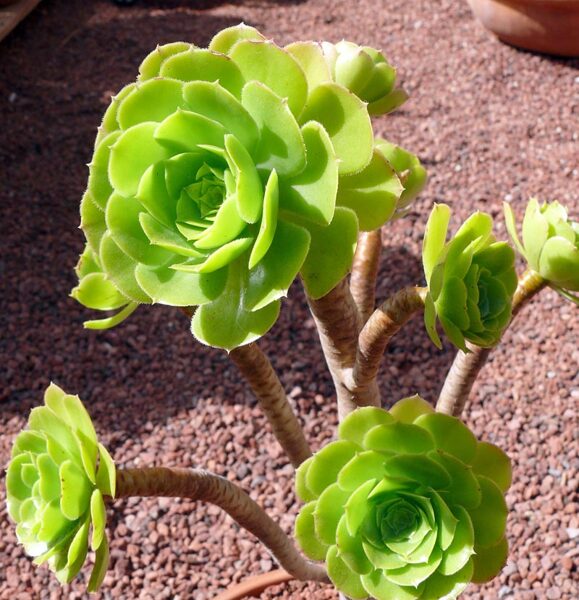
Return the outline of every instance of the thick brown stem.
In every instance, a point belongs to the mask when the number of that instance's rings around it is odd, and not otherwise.
[[[355,396],[366,394],[369,387],[373,386],[386,347],[389,341],[414,314],[423,308],[425,292],[424,288],[408,287],[401,290],[383,303],[381,307],[375,310],[366,323],[359,336],[359,346],[353,376],[353,386],[352,390]]]
[[[308,298],[309,305],[318,329],[325,358],[336,388],[338,407],[338,413],[341,420],[358,406],[372,405],[379,406],[380,402],[377,386],[365,395],[354,398],[350,390],[351,379],[357,351],[357,340],[361,325],[361,319],[353,299],[346,278],[324,297],[317,299]]]
[[[378,273],[380,258],[380,254],[382,249],[381,230],[377,230],[366,232],[362,232],[359,237],[350,280],[350,290],[362,320],[365,323],[374,309],[375,305],[376,279]]]
[[[493,348],[483,348],[467,343],[468,353],[459,350],[456,355],[445,381],[437,403],[436,411],[460,417],[478,374],[486,362]],[[527,270],[519,279],[518,286],[513,298],[512,315],[511,322],[525,305],[540,291],[548,284],[542,277],[532,270]]]
[[[175,469],[159,467],[157,468],[117,469],[117,498],[136,496],[142,497],[153,496],[180,497],[204,501],[218,506],[229,514],[238,524],[252,533],[268,548],[274,557],[285,570],[299,580],[328,582],[327,574],[322,567],[308,562],[299,554],[291,540],[281,529],[243,490],[224,478],[203,470],[191,469]]]
[[[311,450],[306,440],[301,426],[293,411],[281,384],[269,360],[255,342],[232,350],[229,355],[249,384],[270,424],[277,439],[287,454],[293,466],[297,467],[304,461],[311,456]]]

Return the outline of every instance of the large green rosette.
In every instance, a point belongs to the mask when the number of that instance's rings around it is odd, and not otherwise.
[[[437,204],[433,209],[428,221],[424,238],[422,258],[428,289],[425,305],[425,324],[430,337],[437,346],[442,347],[436,329],[437,317],[449,339],[463,351],[467,351],[465,339],[481,347],[490,347],[497,343],[511,318],[512,310],[512,299],[517,286],[517,277],[514,265],[515,257],[513,249],[505,242],[496,241],[492,233],[492,216],[482,212],[477,212],[467,219],[450,241],[446,241],[450,210],[446,204]]]
[[[115,466],[108,452],[98,441],[91,419],[78,397],[67,394],[52,383],[45,392],[45,405],[32,409],[28,423],[28,428],[20,433],[15,440],[6,475],[7,505],[9,514],[16,523],[16,533],[27,554],[33,557],[35,565],[47,562],[61,583],[68,583],[78,574],[86,559],[89,549],[95,552],[95,561],[88,585],[88,591],[96,591],[102,583],[109,561],[109,548],[105,531],[106,513],[103,496],[115,497]]]
[[[505,533],[507,510],[504,494],[511,482],[511,470],[509,458],[496,446],[478,440],[458,418],[434,412],[424,400],[416,396],[401,400],[388,411],[372,407],[360,408],[349,415],[340,426],[338,440],[324,447],[299,467],[296,478],[297,495],[305,502],[296,520],[295,535],[305,554],[314,560],[325,560],[330,578],[341,592],[353,599],[374,598],[378,600],[451,599],[458,597],[470,581],[479,583],[493,579],[505,563],[508,549]]]
[[[321,45],[303,41],[281,49],[253,28],[241,25],[218,32],[206,50],[181,42],[160,46],[143,61],[137,82],[123,88],[106,112],[96,142],[86,194],[81,205],[81,225],[88,242],[78,273],[80,280],[72,295],[89,308],[121,311],[105,320],[88,323],[91,328],[105,328],[119,323],[140,304],[160,303],[175,306],[198,306],[192,322],[192,333],[204,344],[230,349],[251,342],[265,333],[277,319],[281,299],[299,273],[313,299],[325,295],[350,271],[359,230],[376,229],[394,216],[406,188],[384,152],[375,146],[367,104],[332,75]]]
[[[570,292],[579,292],[579,223],[569,218],[566,208],[556,201],[541,204],[533,197],[527,206],[522,225],[522,243],[517,233],[513,211],[506,202],[504,206],[507,228],[518,250],[526,260],[530,268],[537,273],[562,295],[575,303],[579,303],[579,298]]]

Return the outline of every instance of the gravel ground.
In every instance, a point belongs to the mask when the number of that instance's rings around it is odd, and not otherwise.
[[[78,229],[78,207],[97,124],[112,92],[134,77],[139,61],[156,43],[184,39],[204,46],[218,29],[243,21],[257,26],[281,43],[299,39],[350,39],[383,48],[395,65],[412,98],[402,110],[377,122],[378,130],[419,154],[431,173],[430,183],[411,216],[388,227],[378,293],[382,299],[402,285],[420,283],[420,243],[426,217],[433,200],[452,204],[454,225],[478,207],[498,216],[499,235],[505,236],[500,202],[510,200],[519,216],[529,195],[558,199],[578,212],[579,62],[532,55],[501,45],[474,22],[465,2],[453,0],[345,0],[205,2],[143,0],[124,10],[101,0],[51,0],[43,3],[0,47],[0,279],[1,372],[0,465],[8,461],[10,445],[50,379],[85,399],[102,439],[120,464],[204,466],[228,477],[249,491],[289,532],[298,507],[292,489],[292,473],[245,385],[223,353],[201,347],[191,338],[185,316],[170,308],[141,309],[120,328],[100,334],[81,329],[87,314],[67,295],[76,281],[72,270],[83,241]],[[483,372],[466,414],[477,435],[501,445],[514,460],[514,483],[508,495],[510,559],[502,574],[487,586],[469,586],[464,598],[569,599],[579,598],[577,565],[579,554],[577,407],[579,350],[576,310],[547,290],[527,308]],[[188,502],[151,499],[122,501],[110,515],[111,567],[98,598],[210,599],[233,582],[276,567],[265,551],[216,508]],[[332,437],[336,420],[331,385],[300,288],[293,288],[277,324],[264,342],[316,449]],[[415,391],[434,402],[454,353],[449,345],[436,351],[417,318],[391,343],[380,382],[387,404]],[[17,545],[5,511],[3,485],[0,492],[0,598],[84,598],[85,571],[74,584],[62,589],[45,568],[35,569]],[[261,598],[337,598],[327,587],[295,584],[270,589]]]

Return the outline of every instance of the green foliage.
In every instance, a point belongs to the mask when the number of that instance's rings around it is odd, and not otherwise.
[[[450,210],[446,204],[435,205],[430,215],[425,232],[423,250],[423,263],[428,289],[425,305],[425,324],[430,337],[437,346],[441,346],[436,330],[435,322],[437,316],[449,340],[466,352],[465,339],[481,347],[490,347],[498,342],[511,317],[512,307],[512,298],[517,286],[517,277],[514,267],[515,253],[506,242],[497,242],[492,233],[492,218],[487,213],[477,212],[467,219],[450,241],[446,242]]]
[[[6,476],[7,500],[8,512],[17,525],[16,532],[19,541],[37,565],[46,562],[62,583],[68,583],[77,575],[85,561],[89,548],[95,552],[95,563],[88,586],[89,591],[96,591],[102,582],[108,563],[108,542],[105,534],[106,512],[103,496],[115,496],[115,466],[108,452],[99,444],[90,417],[78,397],[69,395],[52,383],[45,392],[45,406],[34,408],[29,416],[28,429],[21,432],[16,438]]]
[[[295,527],[296,538],[306,555],[313,559],[326,561],[330,578],[339,590],[351,598],[373,597],[379,600],[456,598],[471,580],[479,582],[490,580],[501,570],[507,555],[505,532],[507,509],[503,495],[512,481],[509,458],[498,447],[477,440],[467,427],[457,418],[437,413],[421,398],[415,396],[400,401],[389,411],[371,407],[357,409],[344,420],[339,429],[339,439],[327,445],[299,467],[296,479],[297,494],[306,503],[298,515]]]
[[[579,223],[570,219],[565,208],[556,201],[541,204],[533,197],[528,203],[522,225],[522,244],[517,234],[514,216],[510,205],[504,203],[504,209],[508,231],[517,247],[528,263],[530,268],[546,280],[563,295],[572,301],[579,302],[576,296],[569,292],[579,292]]]
[[[108,328],[122,321],[140,304],[160,303],[175,306],[198,306],[191,325],[194,335],[204,344],[231,349],[264,335],[278,317],[280,302],[299,273],[311,297],[325,296],[350,270],[359,230],[375,229],[403,211],[425,182],[424,171],[413,155],[374,137],[369,113],[388,111],[400,103],[400,91],[395,89],[395,71],[378,51],[344,42],[335,46],[301,42],[282,48],[267,40],[256,29],[242,25],[219,32],[205,50],[182,42],[160,46],[142,62],[138,80],[122,89],[105,113],[92,158],[87,190],[81,204],[81,225],[88,243],[77,269],[79,283],[71,295],[91,309],[119,311],[114,316],[87,323],[88,328]]]

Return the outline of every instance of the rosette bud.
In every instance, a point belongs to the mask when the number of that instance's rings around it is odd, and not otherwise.
[[[435,327],[437,316],[448,338],[459,348],[466,352],[465,339],[481,347],[490,347],[497,343],[510,320],[512,311],[512,299],[517,286],[517,277],[514,266],[515,256],[511,247],[505,242],[497,242],[492,233],[492,217],[486,213],[478,212],[469,217],[450,241],[446,242],[450,210],[447,205],[441,204],[434,207],[427,223],[423,247],[423,263],[428,289],[425,305],[425,324],[430,337],[437,346],[442,346]]]
[[[115,466],[106,449],[98,442],[92,422],[79,398],[68,394],[52,383],[45,392],[45,406],[34,408],[29,416],[28,427],[16,437],[6,475],[7,505],[9,514],[16,523],[17,538],[37,565],[46,562],[62,583],[68,583],[77,575],[85,561],[89,548],[95,552],[95,562],[88,586],[89,591],[96,591],[104,579],[109,559],[108,541],[105,534],[106,512],[103,496],[115,496]]]
[[[387,60],[381,52],[368,46],[362,46],[343,40],[335,45],[327,42],[322,43],[323,52],[334,80],[348,89],[362,100],[368,104],[368,112],[372,115],[381,115],[391,112],[403,104],[409,97],[402,88],[396,88],[396,70]]]
[[[87,237],[90,270],[81,263],[78,270],[81,282],[73,295],[86,306],[102,310],[120,309],[120,313],[91,327],[107,327],[118,323],[139,304],[160,303],[175,306],[198,306],[192,321],[192,332],[204,344],[230,349],[249,343],[264,334],[277,319],[282,298],[299,272],[310,296],[316,299],[328,293],[350,271],[359,230],[376,229],[393,216],[404,188],[392,166],[374,145],[372,125],[364,102],[332,78],[320,45],[303,41],[281,49],[253,28],[241,25],[218,32],[206,50],[181,42],[160,46],[141,63],[138,81],[122,89],[106,112],[96,142],[86,193],[81,205],[81,226]],[[372,54],[378,74],[392,68]]]
[[[456,598],[471,581],[480,582],[491,580],[505,564],[508,549],[505,533],[507,510],[504,494],[511,482],[510,460],[500,449],[486,442],[480,442],[459,419],[435,412],[424,400],[416,396],[401,400],[389,411],[372,407],[360,408],[349,415],[339,427],[339,439],[327,445],[299,467],[296,479],[297,494],[306,503],[297,517],[295,528],[296,537],[305,554],[315,560],[326,560],[329,577],[340,591],[354,599],[398,600]]]
[[[579,292],[579,223],[570,219],[565,208],[556,201],[540,205],[537,199],[533,198],[528,203],[522,225],[522,244],[518,236],[513,211],[506,202],[504,206],[507,228],[518,250],[526,260],[530,268],[537,273],[565,297],[577,303],[578,298],[569,292]]]

